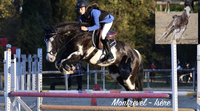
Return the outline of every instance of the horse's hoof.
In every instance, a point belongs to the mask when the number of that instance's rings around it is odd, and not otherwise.
[[[65,75],[69,74],[73,74],[74,73],[73,70],[68,70],[62,67],[59,68],[61,69],[59,69],[61,73],[61,74]]]
[[[71,65],[71,69],[73,72],[76,68],[72,63]]]
[[[71,69],[71,67],[70,66],[66,64],[64,68],[65,68],[66,71],[70,71]]]
[[[107,59],[107,62],[110,63],[114,61],[116,59],[112,58],[111,59]]]
[[[61,69],[59,69],[62,75],[63,74],[64,75],[68,74],[69,70],[68,72],[65,68],[61,67],[59,68]]]

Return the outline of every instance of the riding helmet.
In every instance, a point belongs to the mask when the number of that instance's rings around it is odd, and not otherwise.
[[[83,7],[87,7],[88,5],[86,1],[84,0],[78,0],[76,4],[76,9],[82,8]]]

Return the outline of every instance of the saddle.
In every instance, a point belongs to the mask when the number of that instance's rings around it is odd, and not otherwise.
[[[93,45],[93,46],[99,49],[104,49],[103,46],[103,44],[101,40],[102,29],[97,29],[99,30],[93,31],[92,39]],[[108,32],[107,35],[106,35],[109,40],[109,41],[111,48],[115,46],[116,44],[115,35],[117,35],[117,32],[116,32],[112,30]]]

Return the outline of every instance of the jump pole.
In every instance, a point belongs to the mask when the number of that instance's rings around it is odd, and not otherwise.
[[[133,93],[131,94],[136,93],[141,93],[139,94],[144,93],[154,93],[152,94],[161,93],[168,94],[172,95],[172,91],[96,91],[88,90],[84,91],[70,90],[71,91],[62,90],[64,91],[60,90],[43,90],[40,92],[49,93],[97,93],[95,94],[102,93],[106,94],[109,93],[123,93],[127,94],[128,93]],[[178,96],[181,97],[195,97],[197,96],[197,92],[193,91],[178,91]],[[24,91],[18,90],[14,92],[39,92],[35,90]]]
[[[89,90],[89,76],[90,78],[89,71],[89,63],[87,63],[87,90]]]
[[[37,73],[38,79],[37,83],[38,82],[37,86],[38,85],[38,87],[37,88],[39,89],[37,89],[39,93],[41,90],[42,92],[42,48],[38,48],[37,52],[38,60],[38,68],[36,69],[38,69]],[[43,98],[42,97],[38,97],[37,100],[37,111],[43,111],[40,109],[40,105],[42,105],[42,100]]]
[[[177,88],[177,52],[176,48],[177,50],[176,45],[176,40],[173,40],[171,46],[171,62],[172,66],[171,64],[172,68],[172,94],[173,92],[172,97],[172,101],[173,101],[172,105],[173,111],[178,111],[178,103]]]
[[[199,83],[200,79],[200,44],[198,44],[197,47],[197,111],[200,111],[200,81]],[[194,81],[194,80],[193,79],[193,81]]]
[[[15,97],[15,96],[26,97],[51,97],[68,98],[171,98],[170,94],[164,93],[52,93],[48,92],[50,93],[42,92],[12,92],[8,95]]]
[[[5,61],[4,66],[4,80],[7,82],[4,82],[4,84],[6,87],[4,89],[5,93],[4,91],[5,103],[6,103],[5,106],[5,111],[11,111],[11,106],[10,108],[11,101],[9,97],[9,93],[11,92],[11,83],[10,85],[11,81],[11,51],[8,51],[8,50],[4,52],[4,63]]]
[[[73,106],[57,105],[41,105],[41,109],[46,110],[79,110],[94,111],[173,111],[172,108],[157,108],[141,107],[116,107],[112,106],[114,107],[110,106],[111,107],[107,106]],[[193,109],[185,109],[179,108],[179,111],[196,111]]]

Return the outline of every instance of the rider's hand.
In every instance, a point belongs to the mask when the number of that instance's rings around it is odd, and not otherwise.
[[[86,31],[88,31],[88,28],[84,26],[81,26],[81,30]]]

